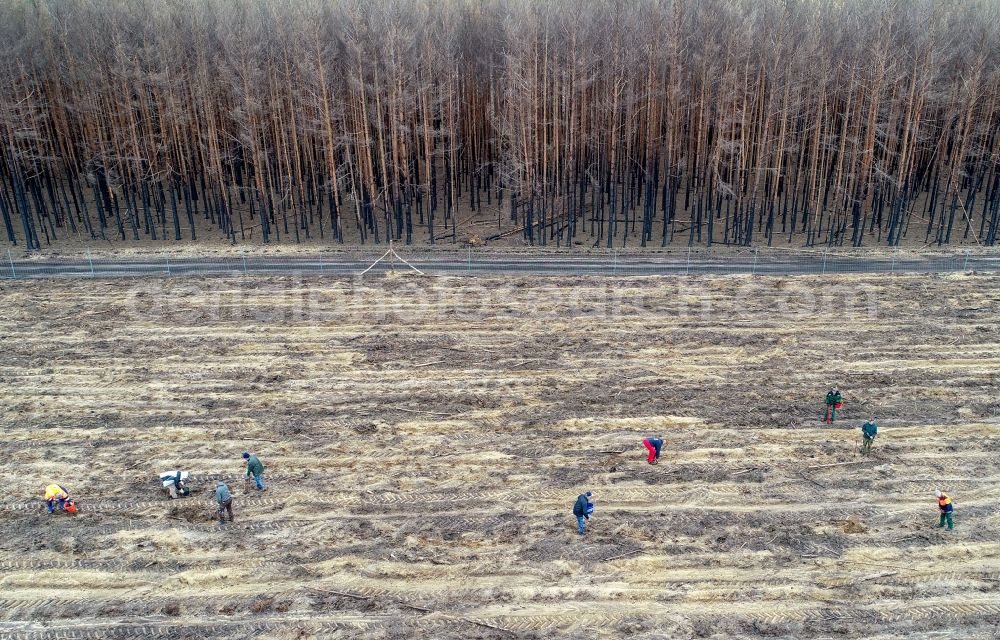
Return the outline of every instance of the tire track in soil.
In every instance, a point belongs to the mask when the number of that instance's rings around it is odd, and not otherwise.
[[[125,573],[159,575],[174,574],[191,570],[212,568],[213,564],[206,561],[179,561],[173,560],[166,562],[142,560],[75,560],[42,560],[35,558],[24,558],[16,560],[0,562],[0,574],[10,574],[29,571],[64,570],[81,570],[110,573]],[[257,555],[240,559],[240,567],[256,569],[269,565],[285,565],[286,561],[282,559],[269,559]]]
[[[236,620],[226,619],[209,622],[153,622],[136,624],[127,622],[103,624],[81,623],[61,623],[59,629],[34,630],[30,629],[17,630],[0,628],[0,640],[100,640],[106,638],[208,638],[238,634],[243,637],[249,637],[302,628],[311,630],[315,633],[332,633],[340,631],[372,631],[386,628],[394,623],[391,616],[333,616],[327,614],[275,620]]]
[[[305,591],[291,591],[269,590],[259,595],[231,596],[208,595],[160,596],[143,593],[140,600],[120,595],[112,595],[97,597],[87,594],[76,597],[67,597],[31,599],[18,599],[0,596],[0,610],[8,621],[29,621],[43,619],[54,611],[75,611],[88,610],[96,614],[103,610],[124,611],[133,611],[139,606],[145,607],[148,615],[169,605],[183,602],[186,607],[197,607],[206,603],[219,610],[248,611],[263,597],[289,599],[316,595]]]
[[[14,629],[15,623],[0,623],[0,640],[98,640],[104,638],[135,638],[139,637],[180,638],[240,635],[259,635],[294,629],[307,629],[315,633],[331,633],[339,631],[370,631],[408,624],[408,620],[403,612],[390,616],[346,616],[332,620],[327,615],[275,620],[256,620],[252,622],[227,620],[218,622],[93,625],[58,622],[60,628],[43,630]],[[777,609],[759,608],[752,614],[732,611],[723,616],[713,614],[711,608],[703,612],[691,611],[686,607],[674,610],[676,615],[692,615],[709,620],[730,621],[734,620],[769,625],[780,625],[795,622],[826,622],[843,621],[890,624],[910,621],[943,620],[968,624],[975,622],[993,623],[1000,614],[1000,604],[992,603],[866,608],[835,608]],[[658,616],[637,614],[598,614],[583,612],[574,614],[530,615],[515,615],[480,617],[466,614],[463,618],[441,618],[453,614],[441,613],[436,617],[423,617],[412,622],[417,627],[431,632],[483,623],[508,632],[550,632],[572,626],[589,630],[608,629],[624,623],[653,623]]]

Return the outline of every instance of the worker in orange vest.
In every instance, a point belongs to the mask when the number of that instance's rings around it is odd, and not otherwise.
[[[943,528],[946,522],[949,530],[953,530],[953,523],[952,514],[954,509],[952,499],[946,494],[939,489],[935,491],[940,513],[939,528]]]

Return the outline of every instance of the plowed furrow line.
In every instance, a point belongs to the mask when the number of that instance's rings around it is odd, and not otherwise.
[[[921,620],[932,619],[957,621],[961,620],[966,621],[971,618],[981,618],[985,620],[994,622],[1000,618],[1000,603],[966,603],[962,604],[913,606],[897,609],[878,609],[878,615],[884,622],[895,622],[911,620]]]
[[[743,620],[771,625],[779,625],[786,624],[790,622],[801,622],[810,619],[815,613],[814,611],[795,609],[769,610],[763,608],[752,613],[741,613],[734,616]]]
[[[1000,573],[972,572],[965,573],[961,572],[943,572],[916,576],[906,576],[900,575],[881,578],[871,581],[882,584],[915,587],[925,585],[929,582],[945,581],[950,582],[976,581],[992,585],[994,589],[1000,589]]]
[[[142,606],[147,609],[147,615],[155,613],[163,607],[180,599],[167,596],[153,596],[145,595],[137,600],[130,600],[117,595],[101,596],[95,594],[76,597],[66,597],[25,600],[7,597],[0,599],[0,615],[8,619],[27,621],[39,619],[39,616],[51,615],[52,612],[75,611],[85,608],[96,610],[100,608],[117,608]],[[210,596],[213,605],[220,602],[220,606],[230,607],[234,610],[249,610],[257,598],[249,596],[233,598]],[[293,594],[270,592],[268,596],[287,597]]]
[[[90,625],[62,624],[57,622],[47,629],[5,629],[0,626],[0,640],[102,640],[108,638],[207,638],[227,636],[268,636],[282,631],[289,632],[299,629],[307,629],[317,634],[341,632],[361,632],[382,629],[394,622],[386,616],[353,616],[345,615],[336,620],[325,616],[270,620],[240,621],[223,621],[199,623],[166,623]]]
[[[190,596],[144,596],[138,600],[127,599],[119,596],[108,597],[81,596],[70,598],[51,598],[28,600],[21,600],[9,598],[0,598],[0,611],[7,622],[0,622],[0,628],[20,623],[29,623],[42,617],[51,616],[52,612],[109,609],[135,608],[139,604],[147,609],[146,615],[156,615],[163,606],[181,601],[197,604],[198,598]],[[259,596],[244,596],[236,598],[220,596],[204,596],[214,607],[236,611],[250,612]],[[287,599],[317,597],[316,592],[304,591],[274,592],[266,592],[262,597]],[[375,589],[354,589],[360,595],[384,595]],[[172,629],[174,625],[164,624],[154,626],[164,629]],[[236,625],[246,624],[245,620],[233,622]],[[215,624],[228,625],[226,621],[215,621]],[[346,620],[354,620],[354,616],[347,616]]]
[[[515,517],[496,514],[466,515],[425,515],[415,519],[415,513],[408,513],[337,516],[341,520],[349,518],[361,520],[400,522],[401,528],[410,525],[424,527],[462,531],[478,531],[515,522]],[[237,521],[221,525],[217,522],[196,523],[181,521],[172,521],[167,527],[184,530],[211,533],[238,531],[254,533],[279,532],[291,533],[302,527],[316,525],[317,521],[283,519],[248,521],[237,511]],[[165,526],[154,522],[146,523],[123,521],[119,524],[99,525],[81,525],[80,529],[90,535],[113,535],[123,530],[138,531],[153,528],[161,529]]]
[[[41,560],[30,558],[22,558],[15,560],[0,562],[0,573],[12,573],[26,571],[65,570],[82,570],[109,573],[138,573],[161,574],[165,572],[175,573],[195,569],[210,569],[218,565],[216,563],[173,561],[163,563],[141,559],[129,561],[82,560]],[[281,565],[289,564],[286,559],[270,559],[254,556],[239,559],[240,567],[257,568],[272,564]]]
[[[216,506],[214,502],[190,498],[176,502],[161,498],[157,500],[144,500],[90,501],[80,500],[78,504],[82,513],[106,513],[120,511],[133,512],[144,509],[167,508],[178,505],[196,505],[209,509],[215,510]],[[236,493],[234,504],[246,508],[257,508],[280,507],[297,504],[306,504],[289,498],[273,497],[258,497],[261,493],[249,498]],[[361,498],[356,495],[322,497],[321,504],[327,507],[356,505],[361,503]],[[33,502],[6,503],[0,509],[12,512],[44,511],[45,505],[43,501]],[[313,501],[308,504],[318,504]]]
[[[499,616],[484,618],[473,616],[467,616],[470,621],[482,622],[514,632],[550,631],[575,625],[590,629],[612,629],[617,625],[629,620],[634,622],[645,619],[645,616],[625,613],[617,614],[580,613],[571,615],[565,614],[522,616]]]
[[[0,572],[7,573],[21,571],[60,570],[82,570],[108,572],[154,572],[166,570],[173,571],[183,571],[196,565],[188,563],[171,562],[167,565],[158,565],[157,563],[143,560],[137,561],[121,562],[93,560],[39,560],[31,558],[22,558],[18,559],[0,562]]]
[[[309,500],[307,504],[325,507],[360,505],[384,505],[391,504],[480,502],[485,503],[498,500],[506,500],[519,503],[534,501],[571,503],[575,496],[572,491],[552,490],[528,491],[449,492],[429,493],[410,492],[406,493],[330,493],[318,498]],[[94,512],[129,510],[193,503],[209,507],[214,503],[193,498],[177,503],[161,498],[154,500],[132,500],[80,501],[81,510]],[[626,488],[614,493],[614,499],[619,502],[677,503],[678,493],[669,490],[654,488]],[[307,503],[293,497],[280,497],[275,494],[265,494],[253,493],[250,498],[236,494],[236,504],[250,508],[284,506]],[[0,510],[15,512],[37,511],[44,508],[44,501],[8,502],[0,506]],[[732,493],[737,494],[738,489],[734,487]]]

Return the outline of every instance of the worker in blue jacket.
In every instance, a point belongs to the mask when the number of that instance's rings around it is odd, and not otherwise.
[[[661,436],[644,438],[643,444],[649,454],[647,460],[649,464],[657,464],[659,459],[664,441]]]
[[[218,513],[221,525],[225,523],[224,516],[228,513],[230,522],[233,522],[233,498],[231,492],[226,483],[221,480],[217,482],[215,496],[219,506]]]
[[[588,520],[593,511],[594,507],[590,500],[593,496],[593,492],[587,491],[586,493],[579,495],[573,509],[573,515],[577,517],[578,527],[578,533],[582,536],[585,532],[584,520]]]

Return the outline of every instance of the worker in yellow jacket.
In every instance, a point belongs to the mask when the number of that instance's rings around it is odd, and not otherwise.
[[[49,513],[54,513],[57,503],[60,510],[67,510],[67,505],[72,503],[68,493],[64,488],[54,482],[46,488],[45,495],[45,500],[47,504],[47,509]]]

